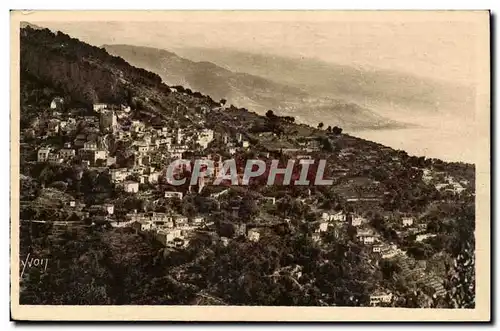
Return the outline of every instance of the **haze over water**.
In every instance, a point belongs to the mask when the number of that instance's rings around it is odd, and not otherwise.
[[[451,110],[444,110],[440,112],[431,113],[420,109],[405,109],[386,107],[378,107],[372,104],[366,106],[395,120],[412,124],[416,126],[404,129],[372,130],[354,130],[347,133],[364,139],[374,141],[393,148],[406,151],[410,155],[421,156],[440,159],[444,161],[473,163],[477,162],[476,153],[477,148],[478,125],[475,119],[474,112],[455,112]]]
[[[451,128],[446,129],[426,128],[412,128],[410,129],[380,130],[368,130],[347,132],[353,135],[364,139],[374,141],[393,148],[406,151],[409,155],[422,156],[430,158],[437,158],[444,161],[457,162],[475,163],[476,157],[474,140],[475,130],[467,130],[467,132],[457,132]],[[394,140],[394,136],[399,137]]]

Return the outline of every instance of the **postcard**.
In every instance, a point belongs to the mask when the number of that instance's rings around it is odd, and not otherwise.
[[[490,13],[486,11],[11,11],[11,317],[19,321],[355,321],[490,321]]]

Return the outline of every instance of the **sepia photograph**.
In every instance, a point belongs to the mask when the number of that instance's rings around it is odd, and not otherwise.
[[[289,321],[489,321],[490,308],[490,12],[481,11],[11,11],[11,318],[26,320]]]

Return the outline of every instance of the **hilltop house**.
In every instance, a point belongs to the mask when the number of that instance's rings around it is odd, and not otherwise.
[[[432,237],[435,237],[436,235],[437,234],[432,234],[427,233],[423,234],[418,234],[416,237],[415,241],[420,242]]]
[[[380,251],[382,260],[383,259],[390,259],[398,255],[398,250],[393,247],[382,247]]]
[[[403,226],[411,226],[414,222],[413,218],[411,217],[404,217],[403,216],[402,221]]]
[[[181,192],[171,191],[167,191],[164,193],[164,197],[167,198],[179,198],[181,201],[183,197],[183,193]]]
[[[95,141],[85,141],[83,145],[83,149],[90,150],[97,150],[97,142]]]
[[[346,220],[346,214],[345,214],[341,211],[338,212],[333,214],[326,213],[322,213],[322,219],[326,221],[332,221],[341,222],[345,222]]]
[[[50,153],[48,157],[48,162],[55,163],[62,163],[64,162],[64,158],[58,153]]]
[[[206,149],[207,148],[209,143],[214,139],[214,134],[213,130],[205,129],[198,134],[197,143],[204,149]]]
[[[93,110],[96,112],[100,112],[100,111],[108,108],[108,105],[103,103],[95,103],[97,104],[93,104]]]
[[[125,181],[123,184],[124,191],[130,193],[137,193],[139,190],[139,183],[134,181]]]
[[[162,229],[163,230],[157,230],[155,237],[161,243],[166,246],[174,242],[175,239],[180,239],[182,240],[184,238],[181,233],[181,229],[170,229],[166,230]]]
[[[351,222],[351,226],[358,226],[363,225],[361,224],[365,222],[365,219],[362,217],[358,216],[353,216]]]
[[[63,98],[59,97],[55,97],[52,101],[50,105],[50,108],[53,109],[61,110],[64,104],[64,102]]]
[[[76,153],[74,149],[68,148],[64,148],[58,151],[62,158],[69,159],[74,157]]]
[[[109,171],[111,176],[111,180],[115,183],[122,182],[126,179],[129,174],[130,176],[130,171],[126,168],[123,168],[119,169],[110,169]]]
[[[136,151],[139,155],[142,155],[147,154],[150,149],[150,146],[148,142],[144,140],[140,140],[142,141],[135,141],[133,144],[134,147]]]
[[[259,241],[260,237],[260,232],[258,230],[254,229],[250,229],[248,232],[248,239],[255,242]]]
[[[168,214],[164,213],[149,212],[147,213],[138,213],[134,212],[134,213],[127,214],[127,218],[133,222],[137,222],[139,226],[141,231],[156,229],[167,229],[174,228],[173,217]]]
[[[90,165],[94,165],[98,160],[107,160],[107,158],[108,154],[106,150],[100,150],[83,148],[78,151],[78,155],[80,156],[83,161],[88,161]]]
[[[89,211],[92,213],[105,213],[108,215],[113,215],[114,211],[114,205],[112,204],[105,204],[103,205],[93,205],[89,207]]]
[[[205,221],[204,217],[200,216],[197,216],[192,219],[192,224],[199,226],[199,225],[203,224],[204,220]]]
[[[391,302],[393,297],[392,293],[375,292],[374,294],[370,295],[370,305],[373,306],[378,305],[381,303],[387,303],[387,304]]]
[[[371,230],[361,230],[359,231],[358,231],[357,235],[356,235],[358,239],[359,240],[365,244],[373,244],[375,241],[375,236]]]
[[[320,222],[317,230],[315,231],[318,232],[326,232],[328,229],[328,225],[330,225],[326,222]]]
[[[188,217],[181,215],[177,215],[173,216],[175,227],[184,227],[188,225]]]
[[[42,148],[38,150],[37,157],[37,161],[40,162],[45,162],[48,160],[50,152],[50,148]]]
[[[272,205],[275,205],[276,201],[276,198],[274,197],[262,197],[263,203],[266,204],[268,203]]]

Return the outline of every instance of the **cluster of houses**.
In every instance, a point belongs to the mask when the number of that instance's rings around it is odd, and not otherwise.
[[[442,172],[436,172],[429,169],[423,169],[422,180],[426,183],[430,183],[435,182],[435,188],[439,191],[449,192],[459,194],[465,190],[465,186],[469,184],[468,181],[464,180],[459,181],[451,176],[447,176]]]
[[[195,150],[204,151],[216,137],[213,130],[207,129],[198,130],[186,128],[157,128],[147,125],[141,121],[132,119],[130,107],[125,105],[113,105],[101,103],[93,104],[93,115],[77,113],[73,116],[71,112],[61,112],[65,101],[61,98],[55,98],[50,105],[54,115],[47,121],[40,121],[33,125],[38,129],[38,135],[33,132],[33,136],[63,136],[65,141],[64,145],[58,146],[48,143],[40,146],[36,152],[37,162],[66,163],[79,163],[86,167],[95,167],[99,168],[116,166],[117,159],[109,154],[120,141],[131,147],[127,150],[133,155],[133,166],[121,167],[110,169],[113,182],[127,192],[134,193],[138,192],[140,184],[148,183],[156,184],[161,173],[159,169],[154,169],[152,165],[166,165],[173,160],[183,158],[184,153]],[[251,145],[240,132],[233,137],[225,133],[219,137],[230,155],[235,154],[238,149],[247,148]],[[134,181],[126,179],[131,176],[136,177]],[[72,137],[71,141],[67,141],[67,137]]]
[[[338,233],[338,227],[332,225],[345,223],[357,228],[356,237],[358,242],[370,248],[370,251],[376,254],[382,259],[391,259],[405,253],[395,245],[391,243],[386,243],[381,240],[380,234],[371,227],[368,220],[364,217],[354,214],[348,215],[342,211],[332,213],[324,212],[319,221],[315,222],[317,225],[316,229],[312,236],[313,241],[318,242],[321,240],[320,234],[333,229]],[[437,235],[426,232],[426,224],[419,224],[415,225],[415,221],[413,217],[408,216],[404,216],[399,219],[400,223],[405,230],[396,232],[401,235],[415,235],[415,242],[421,242]]]
[[[375,254],[381,259],[399,259],[402,261],[407,261],[406,254],[394,244],[390,243],[386,243],[381,239],[379,234],[370,227],[367,219],[358,215],[346,215],[343,211],[332,213],[324,212],[319,222],[317,222],[317,228],[313,236],[313,240],[320,241],[320,233],[329,231],[334,223],[346,223],[357,228],[356,237],[358,241],[369,248],[371,252]],[[424,272],[420,269],[410,269],[407,262],[402,264],[402,275],[412,274],[417,273],[419,283],[426,293],[434,297],[444,295],[445,291],[440,280],[435,276]],[[376,306],[389,305],[394,301],[395,295],[389,291],[383,290],[379,290],[372,293],[369,298],[369,306]],[[404,216],[399,218],[400,223],[407,231],[414,228],[415,224],[414,218],[409,216]],[[415,241],[422,241],[436,235],[423,232],[416,235]]]
[[[158,129],[147,127],[143,122],[130,119],[130,106],[100,104],[93,104],[94,115],[90,115],[73,117],[69,114],[56,113],[59,118],[53,118],[48,121],[45,129],[48,136],[67,135],[74,134],[75,138],[72,143],[68,143],[61,149],[54,146],[45,146],[38,150],[38,162],[62,162],[69,160],[77,155],[81,157],[81,161],[89,166],[96,166],[99,160],[108,161],[102,166],[109,166],[114,163],[107,159],[110,146],[107,141],[110,134],[116,141],[125,141],[131,143],[137,165],[148,164],[151,159],[151,154],[160,149],[164,152],[168,152],[172,158],[181,158],[183,152],[188,150],[187,143],[195,143],[205,150],[214,138],[214,131],[207,129],[199,131],[188,140],[183,130],[179,128],[171,130],[165,127]],[[85,132],[78,132],[77,127],[78,122],[84,122]],[[56,98],[50,106],[60,107],[60,98]]]
[[[167,247],[169,246],[182,247],[188,245],[190,236],[194,233],[194,231],[205,224],[205,219],[200,216],[189,219],[189,218],[182,215],[178,215],[166,213],[149,212],[145,213],[139,213],[135,212],[126,215],[126,221],[112,223],[112,226],[117,227],[131,227],[141,232],[153,233],[155,238],[162,244]]]
[[[159,170],[152,166],[136,166],[133,168],[119,168],[109,169],[111,180],[117,187],[121,187],[125,192],[132,193],[137,193],[139,190],[139,184],[157,184],[162,173],[163,172]],[[134,177],[134,180],[129,179]]]

